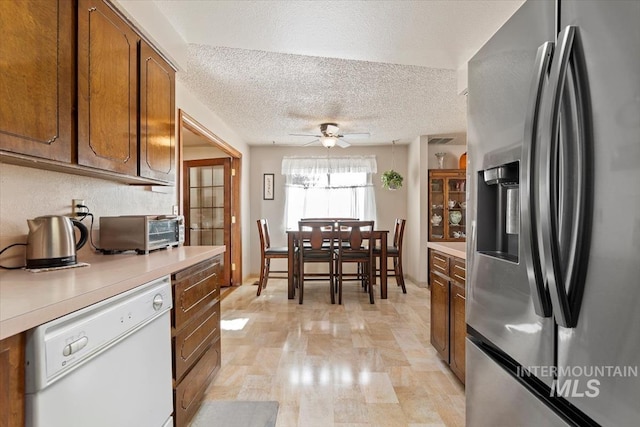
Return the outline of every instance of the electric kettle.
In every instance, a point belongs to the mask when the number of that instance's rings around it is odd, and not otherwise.
[[[88,230],[83,224],[76,220],[65,216],[44,216],[33,219],[27,220],[29,231],[27,240],[26,261],[27,268],[46,268],[68,266],[77,264],[76,251],[84,246],[88,238]],[[75,239],[74,227],[78,228],[80,232],[79,241]]]

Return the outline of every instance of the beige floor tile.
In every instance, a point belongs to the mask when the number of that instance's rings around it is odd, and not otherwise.
[[[429,341],[429,290],[407,282],[408,294],[403,294],[391,280],[388,300],[380,300],[377,285],[375,305],[369,304],[368,295],[352,284],[345,284],[342,305],[331,305],[327,286],[314,283],[306,285],[304,303],[287,299],[286,280],[271,280],[259,298],[255,296],[256,286],[243,285],[225,296],[221,303],[222,320],[227,321],[222,329],[222,366],[204,396],[208,400],[277,400],[280,404],[277,427],[313,427],[382,426],[387,427],[464,426],[464,387],[439,358]],[[243,322],[245,326],[236,330],[229,329]]]

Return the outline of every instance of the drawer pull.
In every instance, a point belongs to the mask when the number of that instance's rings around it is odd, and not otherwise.
[[[456,293],[456,297],[460,298],[464,300],[466,300],[465,296],[461,295],[460,293]]]
[[[442,262],[446,262],[446,259],[445,258],[441,258],[437,256],[434,255],[434,260],[436,260]]]
[[[441,266],[436,264],[435,266],[434,264],[435,268],[436,268],[442,271],[445,271],[446,273],[446,269],[445,268]]]
[[[454,277],[460,279],[461,281],[465,281],[465,278],[458,275],[459,274],[454,274]]]

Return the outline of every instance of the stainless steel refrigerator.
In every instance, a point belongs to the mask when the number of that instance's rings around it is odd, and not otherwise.
[[[640,1],[527,0],[468,63],[468,247],[466,407],[468,426],[546,426],[565,425],[640,426]]]

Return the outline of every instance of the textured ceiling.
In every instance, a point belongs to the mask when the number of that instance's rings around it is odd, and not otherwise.
[[[457,71],[521,4],[522,0],[379,1],[233,1],[155,0],[155,4],[189,45],[187,70],[181,70],[177,77],[248,144],[283,144],[303,145],[315,138],[289,136],[290,133],[318,133],[320,122],[336,122],[343,133],[368,132],[371,136],[350,141],[354,144],[389,144],[393,139],[405,144],[421,135],[460,134],[466,132],[465,97],[458,94]]]

